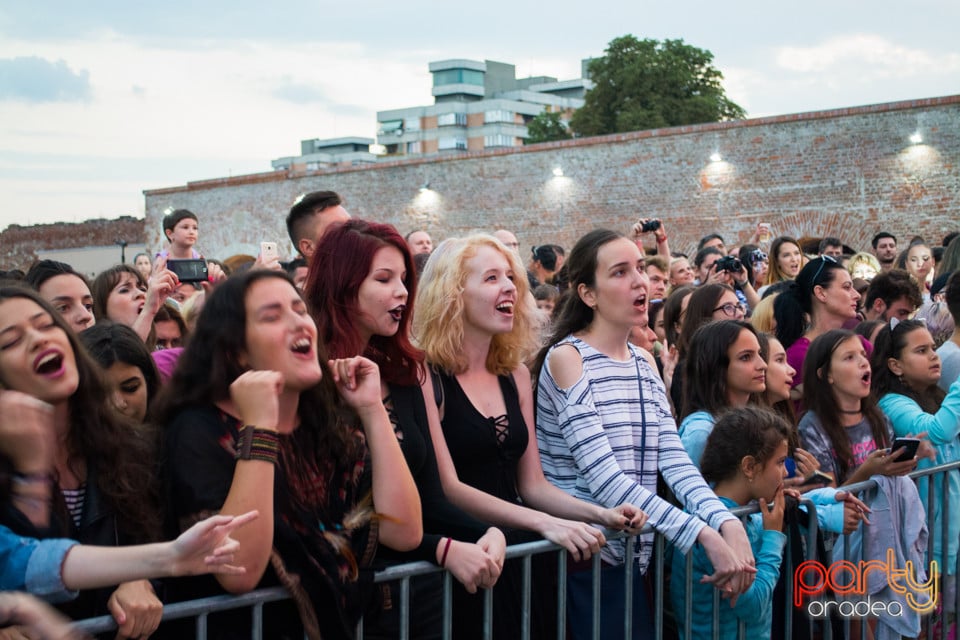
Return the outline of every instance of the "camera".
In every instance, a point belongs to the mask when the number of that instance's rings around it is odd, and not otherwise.
[[[715,262],[715,271],[719,272],[723,271],[728,272],[739,272],[742,270],[743,266],[741,262],[737,257],[728,255],[722,257]]]
[[[659,229],[661,225],[661,221],[657,219],[652,219],[654,220],[649,220],[643,223],[641,227],[641,232],[646,233],[655,231]]]
[[[176,274],[180,282],[206,282],[209,278],[207,264],[205,260],[201,259],[171,259],[167,261],[167,268]]]
[[[768,256],[765,252],[760,249],[755,249],[748,254],[747,259],[751,265],[755,265],[768,260]]]

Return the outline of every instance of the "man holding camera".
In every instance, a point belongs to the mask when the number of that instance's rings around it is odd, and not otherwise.
[[[712,283],[726,284],[734,288],[735,293],[742,304],[748,309],[755,307],[759,303],[760,298],[750,281],[747,269],[737,257],[732,255],[723,255],[721,251],[715,247],[707,246],[700,250],[696,256],[694,262],[698,275],[697,285]]]

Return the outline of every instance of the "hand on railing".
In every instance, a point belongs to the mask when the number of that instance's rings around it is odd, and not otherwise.
[[[866,514],[871,512],[869,507],[852,493],[847,491],[838,491],[835,495],[836,501],[844,503],[844,525],[842,533],[847,536],[858,528],[861,522],[870,524]]]
[[[638,534],[648,519],[648,515],[639,508],[632,504],[626,503],[617,507],[609,509],[602,510],[602,519],[596,524],[601,524],[611,529],[619,531],[625,531],[631,535]]]
[[[543,526],[538,532],[546,539],[566,549],[573,557],[575,561],[587,560],[594,554],[599,552],[601,547],[607,543],[602,531],[584,523],[552,517],[548,517]]]
[[[446,559],[445,568],[464,586],[468,593],[476,593],[478,588],[490,588],[495,584],[501,572],[503,559],[503,555],[500,556],[500,563],[479,544],[452,540],[449,549],[445,549]],[[496,531],[502,539],[504,535],[496,529],[490,531]],[[445,545],[445,539],[441,539],[441,543]],[[505,554],[505,538],[503,549]]]
[[[121,584],[113,593],[108,600],[107,607],[118,626],[117,639],[148,637],[156,631],[160,624],[162,616],[163,606],[162,602],[158,599],[151,583],[146,580],[138,580]]]

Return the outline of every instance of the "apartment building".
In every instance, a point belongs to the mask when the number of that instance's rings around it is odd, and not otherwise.
[[[428,63],[433,80],[432,93],[435,104],[377,112],[377,142],[389,157],[409,156],[521,146],[527,135],[527,122],[542,112],[561,112],[563,120],[568,120],[575,109],[584,105],[583,96],[592,85],[586,78],[561,81],[545,76],[517,79],[514,65],[500,62],[453,59]]]

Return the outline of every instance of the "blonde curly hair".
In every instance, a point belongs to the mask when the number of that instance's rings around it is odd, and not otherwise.
[[[476,234],[463,238],[450,238],[441,243],[431,255],[420,277],[413,320],[413,332],[416,343],[425,352],[427,362],[453,374],[463,373],[469,366],[463,349],[464,331],[464,287],[468,274],[466,262],[477,254],[481,247],[493,248],[506,258],[513,273],[517,294],[512,331],[493,336],[486,360],[486,369],[497,375],[507,375],[522,364],[538,345],[536,337],[536,307],[529,290],[525,269],[516,254],[491,235]]]

